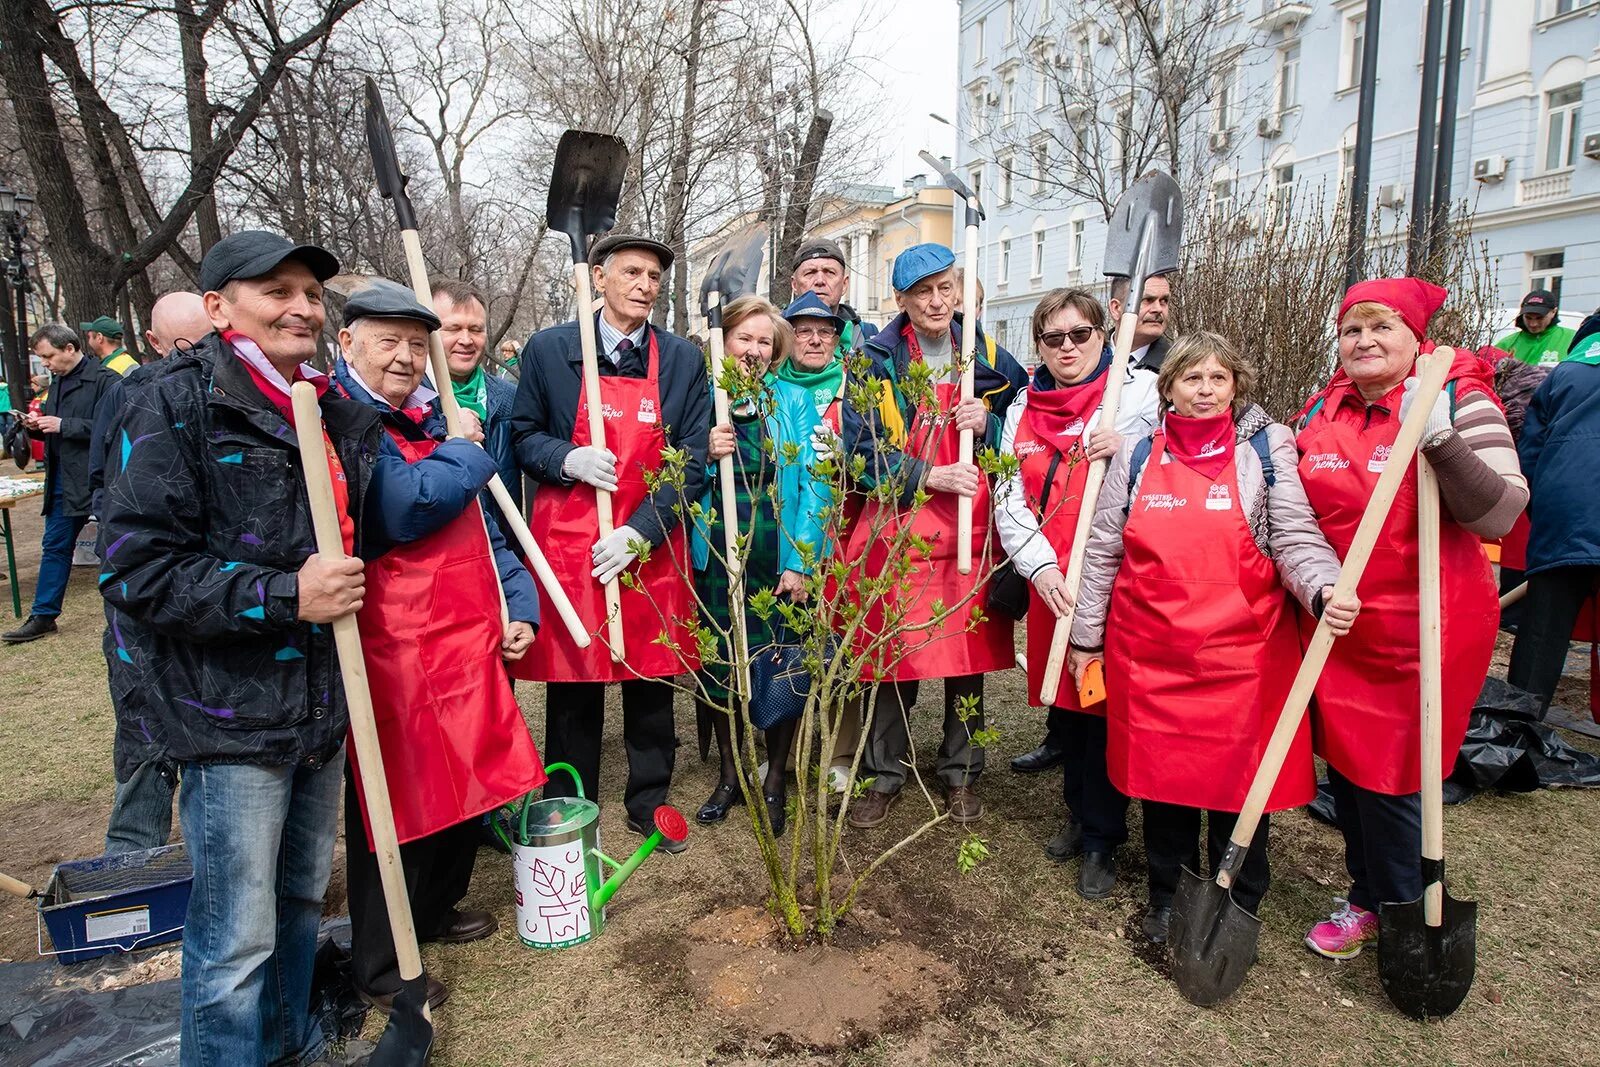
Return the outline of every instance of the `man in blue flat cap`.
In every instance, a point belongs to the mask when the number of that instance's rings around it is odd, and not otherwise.
[[[1008,618],[972,619],[1000,551],[993,542],[987,479],[975,464],[959,462],[960,431],[973,430],[977,449],[997,446],[1004,412],[1017,391],[1027,385],[1026,372],[1001,349],[990,364],[981,330],[976,331],[974,397],[961,401],[959,356],[961,323],[952,250],[926,242],[906,249],[895,260],[891,279],[900,313],[864,345],[868,375],[880,383],[879,406],[865,412],[843,405],[843,445],[865,461],[864,489],[890,488],[893,499],[885,501],[875,492],[845,535],[853,593],[863,600],[863,639],[881,646],[864,668],[864,680],[877,683],[868,744],[862,760],[863,775],[873,778],[871,787],[850,809],[849,822],[860,829],[882,824],[905,781],[909,744],[908,717],[922,679],[944,678],[944,738],[935,764],[952,822],[971,823],[982,817],[982,804],[972,788],[984,765],[982,748],[972,744],[971,735],[982,728],[983,673],[1015,664],[1012,625]],[[973,499],[972,574],[957,571],[958,498]],[[897,577],[884,592],[861,593],[864,581],[882,577],[888,571]],[[925,366],[931,390],[912,388],[914,364]]]

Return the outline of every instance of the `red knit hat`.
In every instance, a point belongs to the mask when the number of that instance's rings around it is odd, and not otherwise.
[[[1336,321],[1341,323],[1348,310],[1357,303],[1374,302],[1394,310],[1420,342],[1425,336],[1428,322],[1445,302],[1449,294],[1447,290],[1417,278],[1401,277],[1369,280],[1357,283],[1349,288],[1339,308]]]

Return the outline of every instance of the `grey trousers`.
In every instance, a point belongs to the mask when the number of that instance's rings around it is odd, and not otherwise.
[[[140,765],[127,782],[117,784],[105,842],[106,855],[159,847],[170,843],[174,794],[177,788],[178,765],[154,759]]]
[[[876,777],[871,790],[896,794],[903,786],[909,770],[910,738],[908,728],[908,716],[917,699],[919,682],[882,683],[878,688],[870,735],[862,759],[861,777]],[[983,674],[944,678],[944,710],[943,737],[935,764],[936,775],[947,788],[970,786],[976,781],[984,766],[985,750],[971,743],[970,733],[983,728]],[[958,701],[962,696],[975,696],[979,699],[978,712],[963,723],[957,715]]]

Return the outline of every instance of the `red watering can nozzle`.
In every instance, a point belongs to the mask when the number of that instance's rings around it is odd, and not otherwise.
[[[665,839],[675,843],[684,841],[688,835],[688,827],[684,816],[675,808],[670,805],[661,805],[656,808],[654,814],[654,824]]]

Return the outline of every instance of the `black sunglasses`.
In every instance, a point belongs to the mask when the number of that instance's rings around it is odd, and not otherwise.
[[[1070,340],[1073,345],[1080,347],[1091,338],[1098,328],[1090,325],[1080,325],[1068,331],[1053,331],[1042,334],[1038,340],[1041,348],[1059,349],[1063,347],[1065,342]]]

